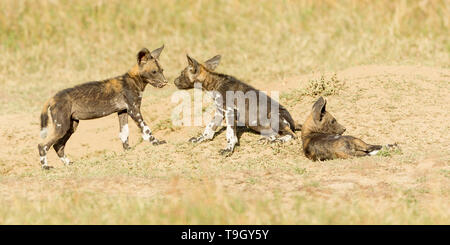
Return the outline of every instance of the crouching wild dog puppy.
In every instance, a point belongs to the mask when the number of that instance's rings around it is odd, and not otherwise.
[[[193,89],[195,84],[201,85],[201,89],[209,92],[213,99],[216,106],[216,111],[212,120],[206,127],[202,135],[190,139],[191,142],[197,143],[213,139],[217,127],[221,125],[224,118],[226,122],[226,131],[227,145],[225,149],[220,150],[220,154],[228,156],[232,154],[235,146],[238,142],[236,131],[236,126],[246,126],[255,131],[262,134],[264,139],[273,142],[273,141],[286,142],[293,138],[297,138],[294,131],[302,126],[296,126],[290,114],[284,107],[264,93],[243,82],[231,76],[214,72],[220,61],[220,56],[218,55],[208,60],[203,64],[199,62],[187,55],[188,65],[174,81],[175,85],[180,89]]]
[[[336,120],[330,113],[326,111],[326,100],[321,97],[315,102],[312,108],[312,112],[308,117],[302,127],[301,137],[303,145],[303,150],[306,157],[314,161],[319,160],[329,160],[339,158],[345,159],[347,158],[374,155],[383,147],[380,145],[371,145],[366,143],[359,139],[352,136],[342,136],[342,135],[346,129],[340,124]],[[387,145],[388,148],[397,146],[395,145]]]
[[[64,164],[70,164],[69,160],[64,153],[65,144],[75,131],[79,123],[79,120],[88,120],[103,117],[113,113],[117,113],[119,118],[120,132],[119,137],[123,144],[123,149],[129,149],[128,140],[129,131],[128,124],[128,114],[141,129],[143,139],[150,142],[154,145],[165,143],[156,139],[151,133],[141,114],[140,109],[143,91],[148,83],[160,89],[168,83],[163,74],[163,70],[158,60],[161,52],[165,45],[151,52],[144,47],[137,55],[137,64],[123,75],[103,81],[97,81],[85,83],[77,86],[60,91],[46,102],[42,110],[40,118],[41,122],[41,137],[45,138],[47,134],[48,116],[49,109],[53,121],[54,133],[44,142],[38,145],[41,165],[45,169],[49,169],[46,156],[49,149],[52,146]]]

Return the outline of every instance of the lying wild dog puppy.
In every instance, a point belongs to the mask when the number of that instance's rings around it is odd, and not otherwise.
[[[241,81],[231,76],[214,72],[220,61],[220,56],[218,55],[208,60],[203,64],[199,63],[194,59],[187,55],[188,65],[174,81],[175,85],[180,89],[189,89],[194,88],[195,83],[201,84],[202,90],[210,91],[217,109],[213,119],[207,126],[201,136],[197,137],[191,138],[191,142],[200,142],[213,139],[217,127],[221,125],[224,117],[227,125],[226,131],[227,147],[219,152],[223,155],[231,155],[238,140],[236,133],[236,126],[246,126],[253,130],[262,134],[267,140],[285,142],[293,138],[297,138],[294,131],[302,126],[296,126],[289,112],[277,102],[269,97],[264,93]]]
[[[168,84],[158,59],[164,47],[163,46],[151,52],[144,47],[137,55],[137,64],[131,68],[128,72],[120,76],[102,81],[89,82],[70,88],[60,91],[46,102],[42,110],[40,118],[41,122],[41,138],[47,137],[48,113],[49,108],[53,121],[54,133],[48,140],[38,145],[40,157],[40,161],[44,169],[49,169],[47,162],[46,154],[51,146],[53,146],[57,154],[65,165],[70,164],[69,160],[64,153],[65,144],[75,131],[80,120],[88,120],[103,117],[114,113],[118,113],[120,129],[119,136],[123,144],[123,149],[129,149],[128,140],[129,133],[128,122],[128,114],[142,130],[142,135],[143,139],[150,142],[154,145],[165,143],[156,139],[143,119],[140,110],[142,95],[147,83],[159,89]]]
[[[301,135],[303,146],[303,150],[306,157],[312,160],[328,160],[338,158],[346,159],[355,156],[359,157],[363,156],[374,155],[383,147],[380,145],[373,145],[367,144],[361,140],[352,136],[342,136],[342,135],[346,129],[340,124],[336,120],[330,113],[326,111],[326,101],[321,96],[315,103],[312,108],[312,112],[308,117],[302,127]],[[396,146],[396,144],[392,145],[387,145],[388,148]]]

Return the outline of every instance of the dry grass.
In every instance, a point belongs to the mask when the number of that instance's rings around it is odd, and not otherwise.
[[[449,186],[450,166],[449,106],[450,76],[450,3],[445,1],[257,1],[173,1],[21,1],[0,1],[0,4],[0,153],[0,224],[343,224],[450,224]],[[317,94],[328,96],[329,109],[350,133],[370,143],[400,143],[401,151],[387,152],[368,158],[322,162],[311,162],[304,157],[298,141],[279,146],[258,144],[259,135],[244,132],[236,152],[231,158],[222,158],[217,153],[226,143],[222,133],[214,141],[195,146],[185,141],[203,130],[197,127],[175,127],[169,122],[174,105],[169,101],[175,86],[160,89],[148,88],[144,95],[143,114],[158,137],[168,140],[170,144],[154,147],[140,140],[138,129],[130,127],[132,151],[124,153],[117,137],[118,125],[116,116],[80,123],[80,127],[67,146],[67,152],[76,164],[64,168],[52,151],[49,162],[56,168],[46,173],[40,169],[36,147],[38,140],[38,114],[44,101],[58,90],[82,82],[106,78],[124,73],[134,62],[136,51],[143,47],[154,48],[166,44],[161,61],[168,79],[173,80],[185,66],[185,52],[201,60],[217,54],[224,55],[218,71],[231,74],[266,91],[277,90],[282,92],[281,101],[300,122],[305,119]]]
[[[297,89],[293,89],[290,91],[283,93],[280,98],[281,101],[287,104],[294,104],[306,97],[318,98],[320,96],[325,96],[338,95],[340,90],[344,89],[345,81],[339,80],[337,77],[336,73],[335,73],[329,77],[329,78],[322,74],[319,78],[312,78],[308,80],[302,88]]]

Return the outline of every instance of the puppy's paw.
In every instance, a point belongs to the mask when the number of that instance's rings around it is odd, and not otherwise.
[[[44,165],[42,167],[43,170],[49,170],[55,167],[52,166]]]
[[[168,143],[164,140],[158,140],[156,139],[151,142],[153,146],[154,145],[159,145]]]
[[[189,142],[194,143],[200,143],[206,140],[203,136],[199,136],[197,137],[193,137],[189,139]]]
[[[219,150],[219,154],[221,154],[223,156],[228,157],[232,155],[233,151],[232,149],[226,148],[227,149],[223,149]]]
[[[264,145],[266,145],[270,143],[270,140],[266,137],[260,137],[262,138],[258,139],[258,143]]]
[[[282,146],[285,142],[285,141],[278,139],[276,139],[270,142],[270,143],[275,146],[278,147]]]
[[[123,144],[123,148],[125,152],[126,151],[131,150],[131,147],[127,144]]]
[[[284,142],[282,139],[274,137],[261,137],[258,141],[259,143],[264,145],[273,144],[278,145]]]

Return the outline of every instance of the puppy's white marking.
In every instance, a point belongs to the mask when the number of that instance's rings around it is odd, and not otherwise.
[[[341,138],[339,137],[341,136],[337,135],[333,137],[335,138],[333,139],[336,139]]]
[[[69,165],[70,163],[69,157],[68,159],[64,154],[64,156],[59,159],[66,165]]]
[[[47,159],[47,157],[45,156],[41,156],[40,159],[40,161],[42,165],[42,167],[48,166]]]
[[[42,167],[47,167],[48,165],[47,161],[47,157],[46,155],[48,151],[48,147],[46,146],[45,145],[43,149],[44,153],[44,156],[40,156],[40,161],[42,165]]]
[[[61,127],[63,125],[59,124],[56,124],[57,127]]]
[[[119,134],[119,137],[124,144],[127,140],[129,136],[129,129],[128,124],[124,124]]]
[[[146,141],[148,141],[150,139],[151,135],[151,131],[148,126],[144,126],[143,129],[142,138]]]
[[[235,145],[238,141],[238,140],[232,127],[232,126],[234,123],[234,110],[230,107],[228,107],[226,113],[225,112],[226,118],[225,117],[227,126],[226,131],[227,145],[226,149],[231,151],[233,150]]]
[[[213,129],[212,131],[213,125],[214,127],[214,122],[210,122],[205,129],[203,133],[203,138],[207,139],[211,139],[213,138],[215,133]]]
[[[47,137],[48,131],[47,127],[45,127],[41,129],[40,133],[40,137],[43,139]]]
[[[287,142],[291,140],[292,138],[292,136],[290,135],[285,135],[279,138],[279,140],[281,140],[283,142]]]
[[[227,126],[226,133],[227,143],[228,141],[226,149],[231,151],[235,148],[234,147],[238,141],[237,137],[235,135],[233,128],[231,126]]]
[[[380,150],[375,150],[371,152],[369,152],[369,156],[370,154],[371,156],[376,155],[379,151]]]

